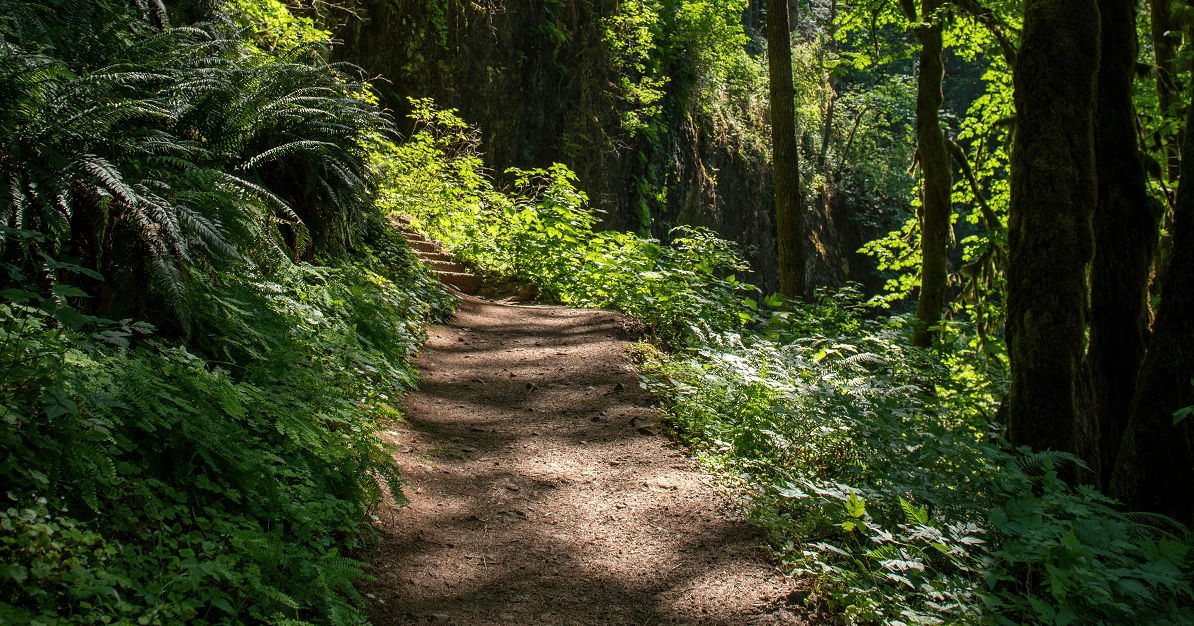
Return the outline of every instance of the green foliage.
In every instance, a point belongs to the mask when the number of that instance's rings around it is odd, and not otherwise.
[[[1002,327],[1004,236],[1008,196],[1007,174],[1010,121],[1013,116],[1010,68],[1003,55],[1002,40],[1015,46],[1021,11],[1019,3],[997,3],[980,18],[972,16],[961,6],[936,13],[931,20],[942,22],[945,51],[947,100],[942,113],[943,130],[951,147],[955,170],[964,174],[956,178],[952,199],[950,265],[958,270],[949,276],[949,285],[960,287],[947,315],[974,321],[984,342]],[[846,7],[838,17],[836,37],[843,50],[834,70],[850,85],[865,86],[872,82],[904,85],[902,105],[897,101],[870,105],[878,111],[902,111],[903,129],[877,130],[906,151],[915,147],[910,106],[915,96],[908,44],[912,24],[898,3],[882,3],[871,6]],[[920,196],[915,186],[905,186],[892,195],[889,186],[877,195],[909,199],[894,230],[860,250],[876,259],[878,272],[886,278],[885,293],[872,298],[872,304],[883,307],[906,301],[920,285]],[[908,173],[914,173],[917,165],[913,152],[903,152]],[[968,81],[984,87],[979,93],[963,88]]]
[[[375,176],[365,151],[390,124],[359,86],[326,61],[310,24],[283,14],[279,4],[243,3],[262,12],[235,16],[243,24],[265,17],[264,31],[235,30],[232,17],[203,2],[170,6],[176,17],[158,3],[4,1],[0,30],[0,120],[3,124],[0,206],[0,417],[0,478],[7,499],[0,512],[0,622],[7,624],[361,624],[361,599],[351,585],[364,565],[345,556],[369,539],[368,509],[385,496],[401,502],[401,478],[377,429],[418,375],[408,361],[422,338],[421,323],[449,312],[452,302],[374,207]]]
[[[673,240],[669,246],[660,246],[657,242],[619,233],[600,233],[586,251],[577,280],[564,293],[568,302],[578,305],[617,309],[631,315],[645,324],[652,335],[665,340],[693,336],[701,329],[732,329],[754,320],[752,309],[758,305],[746,295],[756,290],[753,286],[739,281],[733,272],[743,272],[749,269],[735,245],[720,238],[707,228],[678,227],[672,231]]]
[[[314,44],[327,45],[331,39],[331,32],[320,29],[310,17],[295,15],[286,3],[279,0],[234,0],[230,2],[236,25],[251,28],[257,47],[267,52],[286,52]]]
[[[632,233],[593,232],[599,217],[585,205],[587,196],[575,187],[575,174],[559,163],[547,169],[510,170],[515,186],[507,192],[497,191],[481,172],[481,161],[475,150],[480,138],[451,111],[436,110],[429,100],[414,101],[417,132],[407,141],[378,152],[374,161],[383,171],[382,199],[387,210],[411,216],[416,225],[443,242],[456,257],[489,273],[514,277],[541,287],[541,297],[576,306],[616,308],[640,319],[654,336],[667,341],[689,334],[695,321],[720,329],[733,328],[753,319],[745,294],[754,288],[737,280],[735,273],[749,269],[733,245],[700,228],[680,228],[673,232],[673,242],[667,246]]]
[[[220,274],[202,283],[194,348],[155,340],[150,324],[82,318],[75,330],[64,327],[65,311],[52,294],[6,292],[7,303],[0,306],[0,329],[5,339],[1,470],[10,503],[0,518],[4,571],[0,581],[0,617],[12,624],[125,623],[261,623],[285,616],[335,625],[362,622],[352,584],[363,565],[343,556],[367,538],[366,509],[387,493],[401,502],[399,473],[376,430],[394,397],[416,383],[416,371],[406,362],[421,340],[420,320],[447,309],[445,298],[408,251],[399,256],[384,253],[335,268],[283,264],[269,273]],[[62,273],[82,270],[62,263]]]
[[[399,143],[381,143],[371,155],[371,163],[382,181],[377,204],[386,213],[403,215],[413,218],[416,226],[452,248],[464,245],[477,246],[489,245],[477,228],[483,221],[487,208],[507,202],[505,196],[497,191],[482,171],[482,160],[478,150],[480,135],[457,116],[456,111],[437,109],[431,99],[410,99],[415,130],[410,137]]]
[[[105,275],[121,296],[113,301],[115,316],[148,316],[165,304],[174,308],[179,328],[185,332],[190,323],[189,285],[193,272],[221,266],[267,247],[286,249],[289,256],[311,260],[317,255],[338,256],[358,243],[366,227],[374,184],[362,148],[374,134],[387,132],[389,121],[383,112],[353,95],[364,88],[324,60],[321,47],[290,40],[267,55],[231,28],[228,15],[208,13],[204,22],[171,28],[164,13],[136,13],[133,6],[102,2],[36,3],[6,0],[5,44],[0,55],[0,90],[4,143],[0,217],[15,227],[46,233],[45,253],[71,252]],[[99,296],[101,284],[82,281],[75,286]]]
[[[656,120],[662,111],[661,101],[671,77],[663,72],[656,51],[656,37],[661,28],[656,5],[641,3],[620,3],[618,12],[603,23],[603,40],[610,53],[612,64],[620,73],[620,85],[626,105],[624,110],[620,111],[623,129],[632,137],[644,130],[651,137],[656,137],[659,131]]]
[[[676,430],[696,443],[700,458],[739,494],[753,520],[771,534],[776,556],[793,572],[813,577],[814,599],[838,608],[850,623],[1119,623],[1193,623],[1194,540],[1173,520],[1118,512],[1116,504],[1088,488],[1071,489],[1056,477],[1058,464],[1076,461],[1069,454],[1006,452],[998,446],[998,425],[989,422],[1002,394],[1005,363],[996,350],[983,353],[975,331],[948,325],[957,339],[945,342],[944,357],[906,347],[902,326],[862,319],[858,297],[849,293],[806,306],[770,301],[770,317],[752,333],[705,333],[703,345],[683,355],[647,361],[649,386],[664,396]]]
[[[614,69],[618,71],[623,105],[619,110],[623,128],[632,138],[641,133],[654,142],[664,130],[665,107],[714,113],[725,129],[744,130],[759,127],[766,95],[765,70],[762,60],[746,54],[747,39],[740,20],[746,1],[712,2],[705,0],[656,0],[642,3],[619,3],[617,12],[602,21],[602,38]]]

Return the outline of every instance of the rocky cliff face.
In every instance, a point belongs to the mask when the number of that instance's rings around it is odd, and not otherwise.
[[[343,42],[332,52],[338,59],[353,62],[373,76],[386,105],[402,120],[409,109],[406,97],[433,97],[439,106],[458,109],[462,118],[483,131],[485,161],[500,182],[507,167],[533,168],[561,161],[578,174],[579,187],[588,194],[592,207],[604,213],[602,227],[647,232],[666,242],[670,228],[682,224],[708,226],[743,247],[756,274],[747,278],[769,293],[778,289],[770,164],[765,153],[720,130],[698,107],[679,105],[675,92],[665,99],[663,132],[633,136],[623,130],[619,112],[625,108],[620,80],[601,35],[601,21],[613,15],[618,0],[358,0],[360,19],[350,19],[335,35]],[[843,237],[825,232],[810,259],[810,284],[841,285],[849,271],[840,271],[846,260]],[[685,89],[682,79],[669,82],[668,89]],[[816,231],[817,211],[812,212],[810,235]],[[751,7],[746,18],[757,20],[757,10]]]

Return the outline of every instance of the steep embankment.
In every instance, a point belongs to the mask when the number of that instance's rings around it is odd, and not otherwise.
[[[561,161],[578,174],[578,187],[587,193],[594,208],[604,213],[603,228],[650,232],[666,242],[672,227],[683,224],[707,226],[742,246],[756,274],[749,278],[769,293],[778,289],[770,163],[767,146],[765,87],[724,105],[721,115],[708,111],[694,96],[699,78],[703,40],[673,42],[677,50],[651,52],[661,58],[626,60],[627,50],[615,53],[606,39],[620,3],[614,0],[564,1],[511,0],[501,3],[359,0],[359,18],[349,18],[335,35],[344,42],[334,48],[335,58],[362,65],[383,96],[383,103],[402,117],[411,110],[406,97],[432,97],[442,107],[458,109],[463,120],[481,129],[485,164],[500,178],[507,167],[543,167]],[[809,213],[809,270],[812,284],[834,286],[866,278],[874,264],[852,252],[875,235],[850,218],[851,207],[840,201],[828,208],[817,206]],[[625,65],[663,63],[659,99],[648,106],[644,75]],[[750,2],[743,19],[748,32],[758,32],[761,2]],[[633,134],[626,126],[630,117],[652,127]],[[625,33],[616,35],[617,45],[638,46],[641,42],[625,42]],[[758,38],[747,45],[762,50]]]
[[[407,421],[392,425],[385,435],[397,446],[410,504],[403,509],[387,502],[376,513],[382,520],[379,550],[363,554],[377,580],[361,586],[377,600],[370,613],[378,625],[420,622],[478,624],[805,624],[788,601],[792,583],[767,564],[760,534],[736,518],[726,498],[692,469],[685,457],[658,437],[649,393],[640,389],[623,349],[627,342],[626,319],[612,312],[541,306],[524,307],[465,298],[451,326],[436,326],[417,363],[426,380],[419,391],[405,396]]]

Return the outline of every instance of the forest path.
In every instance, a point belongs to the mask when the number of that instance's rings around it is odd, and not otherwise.
[[[375,579],[359,586],[372,597],[370,613],[375,625],[434,623],[467,626],[490,624],[621,625],[637,624],[745,625],[806,624],[798,609],[789,605],[793,585],[768,564],[760,533],[736,518],[728,500],[693,469],[684,455],[653,434],[656,415],[623,349],[631,337],[623,316],[606,311],[501,304],[465,297],[451,325],[430,327],[430,339],[416,362],[425,377],[421,390],[405,395],[407,420],[383,431],[398,447],[409,506],[381,505],[380,548],[361,553]]]

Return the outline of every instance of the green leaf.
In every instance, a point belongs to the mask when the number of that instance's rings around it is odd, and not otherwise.
[[[9,301],[19,303],[24,303],[30,300],[39,298],[39,294],[33,292],[29,292],[22,289],[14,288],[8,288],[0,291],[0,297]]]
[[[88,293],[77,287],[72,285],[67,285],[59,284],[51,287],[51,291],[54,295],[62,298],[73,297],[92,297]]]
[[[77,330],[89,323],[95,322],[98,318],[91,316],[81,314],[75,307],[66,306],[55,308],[51,316],[65,326],[74,330]]]
[[[908,524],[928,525],[929,520],[926,507],[922,506],[918,507],[908,502],[900,496],[899,500]]]
[[[856,494],[852,492],[846,500],[846,509],[849,516],[856,518],[860,518],[866,513],[864,500]]]

